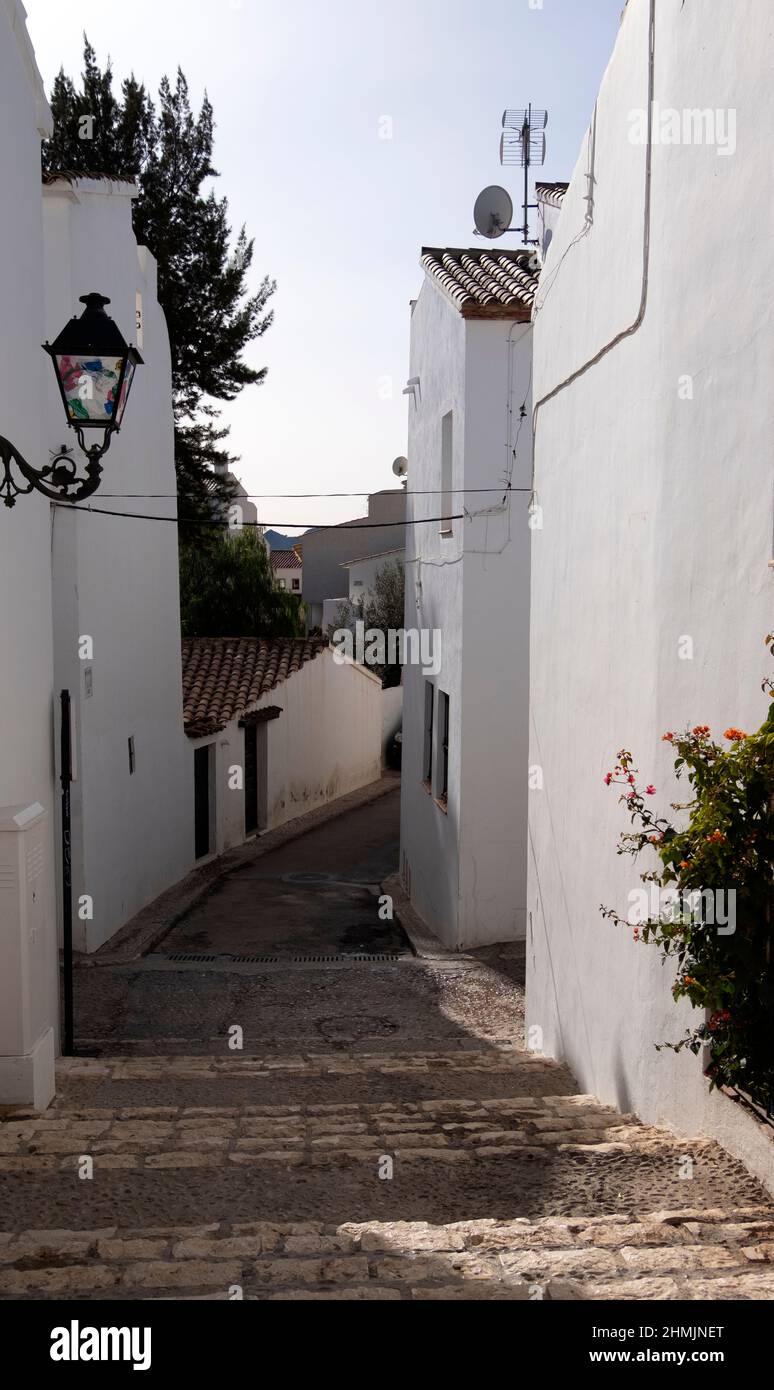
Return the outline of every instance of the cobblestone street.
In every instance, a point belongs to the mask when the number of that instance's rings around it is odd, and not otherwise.
[[[327,874],[325,893],[336,893],[335,878],[370,884],[391,870],[397,800],[395,790],[261,859],[259,871],[229,878],[141,960],[80,968],[75,979],[81,1056],[59,1062],[57,1099],[47,1112],[6,1111],[0,1133],[0,1294],[7,1298],[204,1298],[315,1299],[774,1299],[774,1203],[742,1167],[712,1141],[683,1141],[581,1095],[564,1067],[526,1052],[522,1041],[523,953],[515,946],[462,956],[417,957],[394,922],[389,951],[377,941],[371,961],[352,958],[369,947],[362,901],[357,939],[346,949],[330,922],[324,960],[294,960],[286,916],[277,951],[262,897],[288,872]],[[224,905],[240,902],[247,934],[254,930],[246,905],[254,900],[264,960],[235,961],[243,942]],[[309,882],[293,910],[302,915],[316,888]],[[195,946],[213,961],[172,960]],[[326,895],[316,905],[322,922],[333,909]],[[228,1046],[234,1027],[242,1029],[242,1050]],[[378,931],[376,891],[368,909]]]

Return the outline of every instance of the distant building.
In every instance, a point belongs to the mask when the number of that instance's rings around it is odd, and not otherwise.
[[[371,494],[368,499],[368,515],[333,527],[323,527],[305,534],[299,538],[297,548],[300,552],[304,571],[304,598],[307,608],[308,629],[323,626],[323,602],[333,599],[343,602],[348,598],[349,584],[341,565],[357,557],[367,557],[394,547],[404,548],[405,538],[406,497],[403,487]]]
[[[361,602],[367,603],[372,599],[374,582],[377,574],[387,565],[399,564],[402,568],[404,564],[405,550],[400,547],[373,555],[363,556],[345,562],[342,566],[348,573],[348,598],[351,605]]]
[[[302,562],[294,549],[271,549],[269,557],[274,579],[279,588],[301,597],[303,592],[302,581],[303,577]]]
[[[381,681],[363,666],[339,661],[320,637],[306,639],[200,638],[183,643],[183,693],[185,729],[193,749],[196,859],[217,854],[259,832],[275,827],[380,777],[383,712]]]

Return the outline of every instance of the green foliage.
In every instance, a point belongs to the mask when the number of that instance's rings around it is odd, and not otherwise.
[[[265,638],[303,635],[303,606],[298,597],[279,590],[275,585],[266,547],[260,535],[252,527],[225,534],[213,528],[215,533],[207,547],[186,546],[181,549],[181,616],[183,637],[252,636]]]
[[[774,961],[772,951],[774,928],[774,702],[758,732],[749,735],[733,727],[724,731],[727,748],[713,740],[709,726],[699,725],[681,734],[667,732],[663,739],[673,748],[675,773],[689,782],[693,794],[686,803],[672,803],[672,810],[688,813],[682,828],[653,812],[645,798],[655,794],[655,788],[640,789],[631,753],[621,749],[615,769],[605,780],[625,788],[621,798],[636,829],[621,836],[618,853],[637,856],[644,850],[655,851],[661,866],[640,874],[641,879],[674,896],[673,910],[652,912],[633,928],[635,939],[654,944],[678,968],[672,990],[674,999],[686,998],[706,1015],[677,1042],[661,1044],[679,1051],[686,1047],[696,1055],[707,1044],[710,1056],[707,1073],[711,1086],[729,1084],[743,1090],[768,1109],[774,1109]],[[733,916],[722,930],[707,910],[708,890],[733,906]],[[632,929],[613,909],[601,908],[604,916]],[[772,681],[765,681],[764,689],[772,692]]]
[[[267,371],[247,366],[242,352],[269,328],[273,315],[265,309],[276,285],[265,276],[254,295],[247,292],[254,247],[242,226],[233,245],[227,203],[204,185],[218,174],[212,164],[214,124],[212,107],[206,96],[197,115],[192,111],[186,79],[179,68],[174,88],[165,76],[160,83],[157,107],[133,75],[122,83],[120,99],[115,98],[110,61],[101,69],[86,38],[80,88],[61,70],[50,94],[55,123],[52,138],[43,145],[43,166],[46,171],[136,176],[141,190],[131,209],[137,242],[148,246],[158,262],[158,296],[166,317],[171,346],[175,423],[175,446],[180,516],[207,517],[212,497],[226,498],[229,490],[213,472],[213,464],[229,465],[235,461],[221,445],[229,431],[218,425],[217,402],[233,400],[245,386],[262,383]],[[90,118],[91,138],[83,138],[82,117]],[[183,543],[193,536],[180,529]]]

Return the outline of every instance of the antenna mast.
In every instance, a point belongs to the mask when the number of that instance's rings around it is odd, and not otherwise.
[[[502,121],[503,132],[500,143],[500,161],[502,165],[519,164],[524,170],[523,225],[520,229],[525,246],[538,244],[537,239],[529,236],[529,211],[538,205],[529,203],[529,171],[533,164],[544,165],[546,153],[546,138],[544,133],[548,120],[548,112],[544,110],[533,110],[531,103],[525,108],[504,110]]]

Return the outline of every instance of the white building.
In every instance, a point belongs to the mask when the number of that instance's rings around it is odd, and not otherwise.
[[[53,574],[55,688],[71,690],[77,739],[78,777],[72,788],[74,947],[94,951],[141,908],[188,871],[193,859],[192,770],[182,723],[179,594],[170,353],[165,319],[156,296],[156,263],[146,248],[138,248],[131,226],[131,202],[137,191],[133,180],[48,177],[43,192],[47,337],[52,337],[78,307],[78,295],[94,289],[110,297],[109,312],[128,340],[136,340],[145,365],[138,367],[122,428],[104,458],[101,487],[91,500],[92,514],[57,505],[52,509],[50,551]],[[46,419],[48,439],[57,444],[66,432],[52,372]],[[119,514],[141,512],[164,520],[144,520]]]
[[[54,1057],[58,1047],[58,979],[56,942],[54,841],[56,801],[53,760],[53,654],[51,596],[51,520],[49,503],[37,492],[19,498],[13,510],[0,505],[0,652],[0,726],[4,732],[0,754],[0,1104],[47,1104],[54,1091]],[[52,438],[46,411],[47,391],[54,388],[52,368],[39,347],[46,337],[39,143],[51,131],[51,117],[25,26],[25,12],[18,0],[0,0],[0,185],[5,213],[0,224],[0,303],[3,309],[0,342],[0,431],[34,468],[44,466],[64,427]]]
[[[304,592],[308,631],[319,626],[325,631],[324,615],[331,612],[332,605],[324,606],[326,600],[345,601],[348,595],[348,583],[341,567],[343,563],[355,557],[373,554],[391,547],[404,545],[406,508],[404,488],[382,490],[368,496],[368,515],[334,526],[324,527],[306,532],[299,538],[297,546],[303,565]]]
[[[539,242],[541,250],[541,259],[545,259],[557,226],[565,194],[568,186],[566,182],[538,182],[536,186],[536,193],[538,217]]]
[[[303,588],[302,584],[303,578],[302,562],[295,550],[291,548],[285,549],[271,548],[269,557],[274,581],[281,590],[302,597]]]
[[[686,1133],[710,1133],[771,1180],[771,1143],[736,1104],[707,1088],[699,1058],[654,1047],[682,1036],[692,1013],[671,999],[672,972],[657,952],[600,916],[600,903],[626,914],[628,895],[650,864],[616,856],[618,836],[630,826],[615,793],[602,784],[619,748],[630,748],[662,806],[686,798],[685,783],[675,783],[664,732],[707,723],[720,738],[728,725],[755,730],[766,716],[760,681],[772,671],[763,643],[774,613],[772,470],[774,339],[770,234],[774,213],[768,134],[774,127],[774,96],[768,59],[774,49],[774,10],[762,0],[739,0],[732,25],[718,26],[714,0],[684,4],[629,0],[597,102],[595,124],[583,144],[549,249],[538,292],[535,334],[536,487],[543,525],[532,536],[531,763],[541,767],[542,788],[531,791],[527,1004],[533,1041],[569,1064],[584,1091]],[[656,113],[668,109],[694,137],[664,140]],[[654,113],[654,139],[639,138],[649,107]]]
[[[195,777],[197,859],[220,853],[260,831],[273,828],[379,778],[381,769],[382,709],[381,681],[363,666],[338,662],[322,639],[201,638],[183,643],[183,687],[186,731],[194,750],[188,754]]]
[[[362,602],[366,604],[373,598],[374,582],[378,573],[388,566],[399,565],[403,567],[405,563],[405,549],[401,547],[380,552],[374,555],[360,557],[344,562],[342,567],[348,574],[348,601],[352,605]]]
[[[440,637],[440,669],[434,674],[416,663],[404,667],[401,873],[415,909],[448,946],[459,949],[522,937],[525,931],[526,869],[529,564],[528,490],[530,485],[531,334],[530,313],[537,283],[528,252],[489,248],[469,250],[424,249],[422,256],[425,279],[411,318],[408,505],[406,545],[406,629]]]

